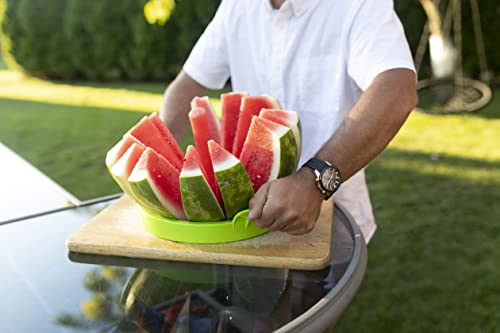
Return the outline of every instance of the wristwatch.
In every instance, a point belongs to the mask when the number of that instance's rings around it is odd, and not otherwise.
[[[316,158],[311,158],[302,166],[312,169],[316,177],[315,181],[317,186],[321,193],[325,195],[325,200],[327,200],[337,191],[341,184],[342,179],[341,174],[338,168],[330,163]]]

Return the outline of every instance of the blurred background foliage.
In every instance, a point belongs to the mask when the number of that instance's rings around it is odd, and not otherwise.
[[[9,66],[18,66],[31,75],[54,79],[113,80],[157,80],[168,81],[177,73],[197,39],[215,12],[220,0],[101,0],[97,1],[75,0],[0,0],[2,50]],[[496,1],[481,1],[480,5],[482,25],[489,67],[497,81],[500,77],[500,43],[495,42],[500,28],[500,4]],[[403,23],[414,55],[425,21],[425,14],[417,1],[395,0],[395,7]],[[477,76],[479,70],[475,47],[469,1],[462,1],[463,21],[464,68],[466,76]],[[424,64],[421,77],[430,76],[428,64]]]
[[[149,0],[144,7],[144,15],[149,24],[153,24],[164,25],[169,19],[175,7],[175,0]]]
[[[218,1],[194,0],[176,2],[171,17],[165,17],[172,2],[163,0],[151,2],[144,0],[101,0],[97,1],[79,0],[1,0],[1,39],[4,56],[10,67],[20,67],[30,75],[54,79],[117,80],[169,80],[177,73],[193,45],[213,15],[218,5]],[[148,23],[145,14],[152,20],[155,24]],[[162,19],[169,22],[161,25]]]
[[[500,83],[500,44],[497,40],[497,36],[500,29],[500,1],[479,1],[480,17],[485,46],[487,60],[490,73],[496,83]],[[417,1],[399,0],[394,0],[396,10],[404,26],[407,38],[414,56],[418,45],[426,19],[425,13],[420,5]],[[470,3],[469,0],[461,0],[462,8],[462,38],[464,75],[470,77],[479,78],[479,65],[474,34],[473,22]],[[419,76],[422,78],[431,76],[428,53],[427,53]],[[439,5],[442,14],[450,1],[447,0],[441,0]]]

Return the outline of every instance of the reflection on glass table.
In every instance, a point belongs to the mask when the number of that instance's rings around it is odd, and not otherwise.
[[[66,253],[65,238],[108,204],[97,204],[0,226],[0,264],[2,268],[2,282],[0,286],[0,332],[75,332],[79,331],[108,332],[287,332],[322,331],[332,326],[353,298],[361,283],[366,265],[366,247],[359,231],[352,220],[340,206],[335,208],[333,250],[331,265],[322,271],[305,271],[162,261]]]

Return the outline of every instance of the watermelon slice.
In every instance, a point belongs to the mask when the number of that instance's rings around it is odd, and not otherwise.
[[[180,188],[184,210],[189,221],[219,221],[225,218],[224,213],[205,177],[203,170],[200,166],[200,162],[198,154],[195,148],[191,145],[187,147],[184,164],[179,178]]]
[[[128,183],[128,178],[146,148],[142,144],[138,143],[133,143],[129,148],[122,156],[113,166],[110,170],[109,170],[112,176],[125,193],[126,193],[132,197],[134,197],[132,192]]]
[[[180,172],[164,157],[151,148],[146,148],[133,170],[128,179],[129,186],[138,202],[147,209],[165,216],[182,220],[186,219],[183,209],[179,183]]]
[[[208,143],[209,150],[213,165],[214,171],[221,193],[224,203],[227,219],[232,219],[236,213],[244,209],[248,208],[248,204],[254,193],[252,184],[246,171],[241,162],[233,155],[228,151],[211,139]]]
[[[279,109],[262,109],[258,117],[270,120],[281,125],[289,127],[292,131],[296,142],[297,148],[300,153],[301,149],[301,129],[300,120],[297,112],[293,111],[287,111]]]
[[[153,114],[151,118],[146,116],[127,133],[124,137],[131,136],[146,146],[154,150],[165,158],[179,171],[182,169],[183,159],[183,154],[177,143],[168,129],[159,118],[157,115]]]
[[[240,112],[241,102],[242,98],[248,96],[248,94],[243,92],[233,92],[229,93],[221,94],[221,109],[222,115],[221,134],[222,146],[230,152],[232,151],[234,139],[235,138],[237,125]]]
[[[215,194],[221,207],[224,207],[221,195],[213,170],[212,162],[209,154],[207,142],[214,139],[210,127],[211,117],[209,113],[206,109],[197,107],[191,110],[188,115],[191,124],[195,146],[199,156],[201,164],[206,176],[208,182],[212,190]]]
[[[269,96],[263,95],[265,96],[251,96],[243,97],[241,103],[241,109],[234,141],[232,151],[235,156],[239,158],[246,138],[253,116],[258,116],[262,108],[269,109],[280,109],[281,107],[277,99]]]
[[[241,154],[240,159],[247,172],[252,183],[255,193],[264,184],[269,181],[291,174],[297,168],[297,156],[298,152],[293,133],[290,128],[280,125],[269,120],[254,116]]]
[[[213,140],[220,143],[221,141],[220,127],[221,127],[220,123],[210,102],[209,97],[205,96],[206,97],[195,97],[191,102],[191,110],[199,107],[205,109],[207,113],[209,126],[210,134]]]
[[[176,157],[176,160],[184,161],[184,155],[182,151],[177,142],[168,128],[162,120],[160,119],[159,115],[155,112],[150,115],[149,118],[160,132],[165,141],[166,141],[167,145],[171,147]]]
[[[106,156],[105,162],[108,169],[109,171],[113,166],[123,155],[135,141],[133,138],[129,137],[125,137],[121,140],[114,146],[109,150]]]

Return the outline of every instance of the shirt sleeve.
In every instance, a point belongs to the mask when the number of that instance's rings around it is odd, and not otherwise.
[[[348,66],[348,74],[363,91],[367,90],[376,76],[387,70],[397,68],[406,68],[415,71],[414,66],[413,59],[405,36],[403,27],[394,10],[392,0],[365,0],[361,5],[354,19],[348,38],[349,49]]]
[[[214,17],[198,40],[191,52],[183,67],[184,71],[192,78],[200,84],[210,89],[221,89],[229,78],[230,73],[229,68],[224,19],[227,15],[228,0],[223,0],[220,5]]]

